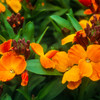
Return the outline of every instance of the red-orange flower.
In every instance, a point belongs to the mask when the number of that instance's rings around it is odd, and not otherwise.
[[[30,45],[33,51],[40,56],[40,60],[41,64],[44,68],[54,68],[55,67],[55,63],[50,59],[59,51],[55,50],[51,50],[45,54],[44,53],[43,49],[41,45],[36,43],[31,43]]]
[[[92,3],[91,0],[79,0],[79,2],[83,4],[85,6],[89,7],[91,4]]]
[[[84,6],[89,7],[89,9],[86,9],[84,12],[84,14],[90,15],[91,14],[100,12],[100,8],[99,5],[98,0],[79,0],[81,4],[82,3]]]
[[[5,43],[0,44],[0,54],[2,54],[9,51],[11,48],[12,39],[9,40],[4,42]]]
[[[23,72],[21,76],[22,80],[21,85],[23,86],[27,86],[29,78],[28,77],[28,72],[26,71],[24,72]]]
[[[80,72],[83,78],[83,76],[89,77],[91,80],[96,81],[94,80],[99,80],[100,78],[100,71],[97,69],[100,69],[100,65],[99,67],[100,63],[100,45],[90,45],[88,46],[86,52],[82,46],[77,44],[77,45],[72,46],[70,50],[69,49],[68,54],[69,58],[73,60],[73,62],[79,65]]]
[[[15,52],[12,51],[4,53],[0,60],[0,81],[4,81],[3,82],[13,79],[15,75],[19,75],[20,74],[25,70],[26,66],[26,62],[24,56],[19,55],[18,56]]]

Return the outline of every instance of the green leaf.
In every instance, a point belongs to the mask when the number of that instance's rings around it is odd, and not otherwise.
[[[51,20],[54,20],[61,28],[65,28],[64,27],[70,30],[73,30],[73,27],[71,23],[67,20],[61,17],[56,15],[52,15],[51,17],[50,15]]]
[[[53,5],[49,3],[47,3],[43,6],[40,4],[39,3],[37,8],[38,10],[47,11],[56,11],[61,9],[63,9],[58,6]]]
[[[10,96],[7,94],[6,94],[0,99],[3,100],[12,100],[11,96]]]
[[[71,22],[73,26],[77,31],[82,30],[82,28],[78,21],[72,16],[69,14],[67,14],[67,15]]]
[[[66,88],[66,84],[63,85],[61,82],[61,78],[57,78],[59,79],[56,79],[48,83],[41,89],[36,98],[36,100],[52,100],[58,95]]]
[[[26,99],[27,100],[31,100],[30,97],[27,92],[29,91],[26,92],[26,88],[28,88],[24,86],[23,89],[16,89],[17,91],[23,95]]]
[[[12,13],[7,9],[6,10],[4,13],[5,18],[7,18],[9,15],[10,17]]]
[[[27,41],[28,40],[32,41],[30,42],[34,41],[34,26],[33,22],[28,22],[23,29],[23,33],[22,38],[23,38]]]
[[[26,69],[31,72],[42,75],[57,75],[61,76],[63,75],[59,72],[55,70],[50,70],[44,69],[41,65],[39,60],[37,59],[33,59],[35,60],[29,60],[27,61],[27,65]]]
[[[28,88],[29,93],[31,93],[34,88],[46,79],[45,78],[44,76],[34,75],[33,72],[29,79]],[[33,85],[33,83],[34,83],[34,84]]]
[[[49,27],[47,27],[44,31],[39,38],[36,43],[40,43],[42,39]]]
[[[46,18],[45,19],[41,24],[40,28],[41,32],[45,29],[50,22],[50,20],[49,16]],[[59,10],[53,13],[53,15],[57,15],[60,16],[64,14],[65,12],[66,14],[67,9],[63,9]]]
[[[75,12],[76,17],[77,16],[86,16],[86,14],[84,14],[84,10],[82,9],[81,9]]]

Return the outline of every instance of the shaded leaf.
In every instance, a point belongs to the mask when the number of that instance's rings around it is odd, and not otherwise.
[[[43,87],[38,94],[36,98],[36,100],[51,100],[61,93],[66,87],[66,83],[64,86],[61,82],[61,78],[59,78],[57,79],[52,81],[47,84],[45,84],[47,85]]]

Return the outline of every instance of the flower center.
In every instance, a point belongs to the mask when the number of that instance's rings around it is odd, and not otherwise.
[[[70,70],[72,67],[71,66],[67,68],[66,71]]]
[[[92,61],[88,58],[86,58],[86,62],[89,63]]]
[[[12,69],[10,69],[10,73],[14,73],[16,72]]]

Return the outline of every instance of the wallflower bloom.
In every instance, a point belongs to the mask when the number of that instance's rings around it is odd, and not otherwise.
[[[53,56],[52,60],[54,61],[55,65],[55,69],[59,71],[60,72],[65,72],[62,79],[62,84],[64,84],[67,80],[68,82],[67,86],[69,89],[73,89],[72,90],[77,88],[81,83],[81,78],[82,78],[80,73],[79,68],[76,64],[75,67],[73,61],[69,58],[67,53],[63,51],[59,52],[58,52],[54,55],[56,56]]]
[[[25,70],[26,66],[26,62],[24,56],[18,55],[14,52],[13,51],[9,51],[11,52],[4,53],[0,60],[0,81],[4,81],[2,82],[8,81],[14,78],[15,75],[19,75],[20,74]]]
[[[19,0],[6,0],[7,5],[16,13],[18,13],[21,9],[21,4]]]
[[[21,76],[22,80],[21,85],[23,86],[27,86],[29,78],[28,77],[28,72],[26,71],[24,72],[23,72]]]
[[[50,59],[59,51],[55,50],[51,50],[45,54],[44,53],[43,49],[41,45],[36,43],[31,43],[30,45],[33,51],[40,56],[40,60],[41,64],[44,68],[55,68],[55,65],[54,62]]]
[[[86,52],[84,49],[81,45],[75,44],[77,45],[73,45],[68,52],[68,55],[70,59],[72,59],[75,64],[78,64],[80,71],[80,72],[83,78],[85,75],[85,77],[89,77],[91,80],[95,81],[100,79],[100,45],[90,45],[88,46]]]

